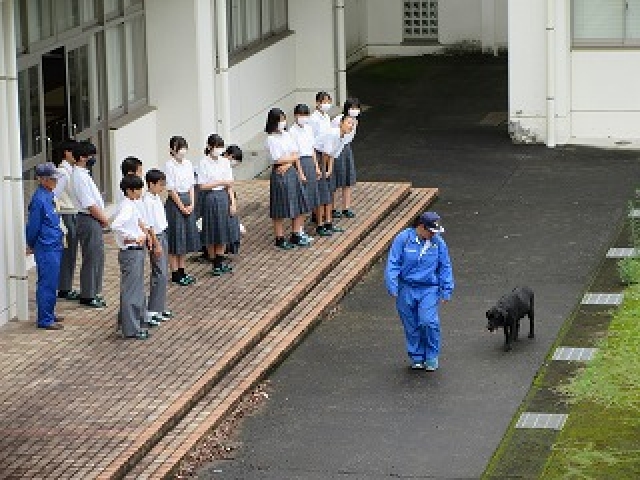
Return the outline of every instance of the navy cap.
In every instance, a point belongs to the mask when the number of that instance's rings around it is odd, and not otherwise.
[[[59,174],[54,164],[50,162],[39,164],[35,167],[35,173],[37,177],[44,178],[59,178]]]
[[[419,218],[419,224],[423,225],[425,228],[434,233],[440,233],[444,232],[444,228],[440,225],[440,217],[437,213],[433,212],[424,212]]]

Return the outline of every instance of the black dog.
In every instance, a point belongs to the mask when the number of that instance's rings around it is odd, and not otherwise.
[[[534,293],[529,287],[517,287],[511,292],[501,297],[497,304],[486,312],[486,316],[488,320],[487,328],[491,332],[502,326],[504,330],[505,338],[505,342],[504,351],[510,351],[512,347],[512,342],[517,341],[520,324],[520,319],[527,315],[530,321],[529,338],[534,338]]]

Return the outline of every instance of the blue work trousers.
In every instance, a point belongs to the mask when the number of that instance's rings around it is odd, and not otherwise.
[[[36,264],[37,274],[36,301],[37,305],[37,326],[44,327],[54,324],[55,318],[54,312],[57,298],[57,291],[59,279],[62,253],[62,250],[49,250],[36,247],[34,252],[34,256]]]
[[[422,362],[437,359],[440,351],[440,325],[438,313],[438,306],[439,302],[438,287],[415,287],[400,284],[396,301],[396,307],[404,328],[407,352],[412,362]]]

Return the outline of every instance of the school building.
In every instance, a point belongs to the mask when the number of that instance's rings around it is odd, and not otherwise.
[[[27,318],[27,272],[29,261],[24,254],[24,205],[34,188],[34,165],[52,159],[54,145],[65,137],[91,140],[98,148],[98,162],[92,173],[108,204],[113,200],[119,180],[119,163],[127,154],[140,157],[147,168],[164,165],[170,136],[183,135],[190,143],[190,159],[198,160],[210,132],[220,133],[227,142],[241,145],[246,161],[235,170],[237,178],[250,178],[266,167],[262,132],[267,111],[276,104],[289,113],[297,102],[312,104],[316,91],[327,90],[340,104],[347,96],[346,66],[368,56],[426,54],[461,41],[475,41],[487,52],[509,46],[509,120],[514,136],[553,145],[571,142],[630,140],[640,137],[640,94],[634,84],[640,69],[640,0],[438,0],[416,1],[394,0],[0,0],[0,226],[0,322]]]

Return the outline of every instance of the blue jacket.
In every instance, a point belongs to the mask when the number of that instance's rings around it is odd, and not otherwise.
[[[417,234],[415,228],[407,228],[398,234],[392,244],[388,257],[385,273],[386,288],[391,295],[397,296],[399,284],[406,284],[412,287],[438,287],[439,296],[446,300],[450,300],[454,287],[454,282],[452,268],[447,246],[443,238],[436,233],[430,240],[422,240]]]
[[[28,218],[26,228],[26,244],[33,250],[39,249],[48,250],[59,250],[63,248],[63,233],[60,226],[60,218],[55,209],[53,193],[40,185],[33,195],[30,203],[28,207]]]

